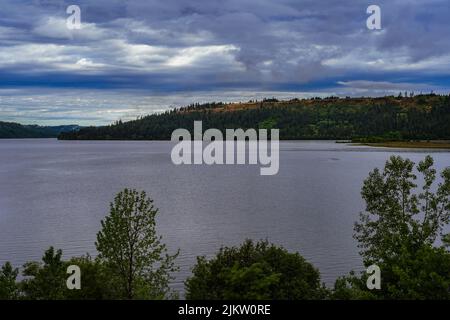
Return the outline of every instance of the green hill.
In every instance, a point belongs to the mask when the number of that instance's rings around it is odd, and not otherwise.
[[[203,120],[203,130],[210,128],[217,128],[221,130],[237,128],[280,128],[280,139],[352,139],[357,141],[368,142],[411,140],[450,140],[450,96],[430,94],[411,97],[398,97],[390,96],[378,98],[339,98],[335,97],[282,101],[274,99],[229,104],[219,103],[198,104],[144,117],[133,121],[116,123],[108,126],[83,128],[77,131],[65,132],[59,135],[59,139],[102,140],[169,140],[174,129],[183,128],[193,131],[193,121]]]
[[[76,125],[48,126],[28,125],[23,125],[16,123],[8,122],[4,122],[0,121],[0,139],[15,138],[54,138],[63,132],[78,130],[80,127]]]

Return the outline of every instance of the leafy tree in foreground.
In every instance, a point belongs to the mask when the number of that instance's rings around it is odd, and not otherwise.
[[[116,284],[116,278],[107,266],[98,259],[93,259],[88,255],[80,257],[75,257],[67,261],[62,261],[62,251],[50,247],[44,254],[42,259],[43,263],[35,261],[27,262],[24,266],[23,274],[26,278],[20,282],[16,282],[16,278],[18,274],[18,269],[13,269],[9,263],[5,264],[0,272],[0,300],[18,299],[41,300],[68,300],[72,299],[81,300],[88,300],[121,299],[121,293]],[[77,290],[69,290],[66,285],[67,277],[68,279],[67,268],[70,265],[77,265],[81,271],[81,289]]]
[[[383,173],[376,168],[363,183],[362,195],[366,203],[366,212],[360,215],[360,221],[355,224],[355,237],[358,241],[365,267],[376,264],[381,268],[382,289],[368,292],[364,275],[359,278],[353,274],[338,280],[335,287],[335,298],[425,299],[450,299],[450,253],[443,247],[435,247],[436,240],[441,236],[444,243],[448,242],[449,236],[442,234],[443,226],[449,223],[450,215],[450,168],[446,168],[441,174],[442,181],[435,187],[436,171],[433,167],[433,160],[429,155],[415,167],[423,178],[421,190],[416,186],[417,177],[414,172],[414,162],[394,155],[386,163]]]
[[[155,225],[155,218],[158,211],[153,205],[153,200],[149,199],[144,191],[140,192],[133,190],[125,189],[116,195],[114,202],[110,206],[110,214],[101,223],[102,229],[97,235],[96,247],[99,253],[99,259],[105,263],[119,282],[119,286],[122,290],[122,298],[131,299],[160,299],[171,297],[173,293],[169,287],[169,282],[172,278],[171,273],[177,270],[174,261],[178,254],[168,255],[165,244],[161,243],[161,238],[156,234]]]
[[[27,262],[24,266],[23,274],[26,278],[21,284],[22,290],[26,299],[39,300],[59,300],[65,298],[66,284],[66,266],[65,262],[61,260],[62,256],[62,250],[56,250],[51,246],[44,254],[43,259],[42,257],[43,264],[38,262]]]
[[[290,253],[284,249],[270,244],[266,241],[254,243],[250,240],[246,240],[240,247],[222,247],[214,259],[208,260],[204,257],[197,257],[197,263],[193,269],[193,276],[185,281],[187,299],[214,299],[218,300],[227,299],[320,299],[326,296],[327,290],[321,285],[319,271],[297,253]]]
[[[26,278],[17,284],[15,280],[18,274],[18,269],[13,269],[9,263],[5,264],[0,273],[0,299],[56,300],[71,299],[97,299],[114,298],[114,291],[109,279],[113,279],[112,278],[98,260],[92,260],[89,256],[77,258],[73,258],[69,261],[62,261],[62,251],[51,247],[43,253],[42,262],[35,261],[31,261],[24,264],[22,274]],[[75,265],[79,266],[82,272],[82,286],[81,290],[69,290],[66,285],[66,281],[69,275],[66,273],[68,265]]]
[[[66,290],[66,299],[87,300],[97,300],[116,299],[120,299],[121,295],[120,289],[116,286],[116,278],[109,268],[99,259],[93,259],[88,255],[80,257],[72,257],[67,263],[67,265],[77,265],[81,271],[81,290]]]
[[[0,300],[13,300],[19,298],[19,289],[16,280],[19,273],[18,269],[13,268],[10,262],[6,262],[2,267],[0,271]]]

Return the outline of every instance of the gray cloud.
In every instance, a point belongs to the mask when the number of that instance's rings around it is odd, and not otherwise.
[[[0,95],[8,90],[21,89],[0,99],[0,118],[19,118],[29,116],[34,105],[49,104],[48,109],[38,109],[46,118],[51,113],[76,118],[86,113],[85,106],[97,110],[98,114],[90,115],[88,120],[110,119],[137,114],[135,106],[144,105],[147,113],[172,106],[170,97],[190,95],[199,98],[226,97],[220,92],[227,92],[237,100],[236,91],[246,98],[259,92],[306,95],[310,93],[367,94],[390,93],[400,88],[432,88],[444,91],[450,86],[450,56],[449,25],[450,8],[446,0],[380,0],[376,3],[381,6],[383,31],[371,31],[366,28],[366,8],[372,1],[350,0],[346,1],[280,0],[182,0],[120,0],[75,1],[82,8],[82,30],[68,30],[65,26],[66,8],[73,1],[45,0],[16,1],[3,0],[0,21],[0,90]],[[138,101],[130,99],[128,111],[125,99],[119,105],[112,100],[99,107],[98,102],[87,98],[80,107],[64,94],[69,89],[74,97],[81,91],[85,92],[82,96],[104,96],[106,101],[117,91],[139,90]],[[41,92],[46,98],[37,103],[22,94],[30,89],[37,95]],[[52,99],[65,101],[56,106]],[[67,111],[64,103],[73,107]]]

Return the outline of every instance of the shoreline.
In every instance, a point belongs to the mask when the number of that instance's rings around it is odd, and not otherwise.
[[[321,139],[280,139],[279,142],[302,142],[323,141],[334,142],[338,144],[346,144],[356,146],[363,146],[387,148],[419,149],[437,149],[450,150],[450,140],[412,141],[400,141],[378,142],[353,142],[349,140]],[[171,139],[165,140],[155,139],[151,140],[139,139],[60,139],[52,137],[47,138],[0,138],[0,141],[9,141],[11,142],[16,141],[49,140],[55,140],[59,142],[130,142],[156,141],[159,142],[171,142]]]
[[[390,142],[364,143],[354,143],[354,145],[360,145],[374,147],[397,148],[403,148],[408,149],[406,148],[423,149],[450,149],[450,141],[392,141]]]

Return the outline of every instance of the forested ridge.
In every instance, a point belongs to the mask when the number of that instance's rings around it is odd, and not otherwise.
[[[216,128],[221,130],[237,128],[247,129],[252,128],[280,128],[280,139],[288,140],[301,139],[351,139],[359,141],[441,140],[450,140],[450,96],[432,94],[415,96],[407,93],[403,95],[374,98],[341,98],[335,97],[282,101],[274,99],[266,99],[262,101],[250,101],[246,103],[216,103],[196,104],[171,110],[161,114],[153,114],[128,122],[119,121],[109,126],[83,128],[78,131],[60,133],[59,139],[90,140],[169,140],[174,129],[185,128],[192,132],[194,120],[203,120],[203,129]]]
[[[68,131],[76,130],[80,127],[76,125],[47,126],[29,125],[22,125],[17,123],[11,122],[4,122],[0,121],[0,139],[17,138],[54,138],[58,136],[61,132]]]

